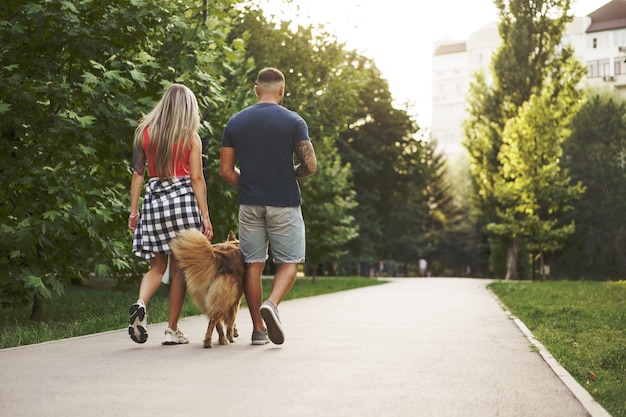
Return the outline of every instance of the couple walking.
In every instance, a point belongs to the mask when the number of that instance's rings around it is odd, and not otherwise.
[[[239,237],[241,250],[247,263],[244,290],[253,325],[252,344],[283,343],[284,337],[277,307],[295,282],[298,264],[305,262],[305,228],[301,210],[301,196],[297,180],[313,174],[318,169],[315,154],[304,118],[282,106],[285,89],[285,76],[276,68],[264,68],[258,74],[254,88],[258,102],[234,115],[228,122],[223,132],[220,156],[220,175],[239,190]],[[141,280],[138,301],[130,307],[129,335],[136,343],[145,343],[148,337],[146,305],[159,287],[169,261],[170,281],[168,326],[162,344],[171,345],[189,343],[177,324],[187,292],[184,277],[168,245],[178,231],[190,228],[201,230],[209,241],[214,237],[208,209],[206,185],[202,171],[202,142],[197,132],[200,124],[198,104],[192,91],[180,84],[172,84],[156,107],[141,120],[135,132],[128,227],[134,233],[133,252],[138,256],[150,260],[150,268]],[[268,257],[268,245],[277,267],[269,297],[263,302],[261,276]],[[146,165],[150,171],[141,213],[139,209],[139,199],[144,181]],[[294,166],[294,152],[300,164]]]

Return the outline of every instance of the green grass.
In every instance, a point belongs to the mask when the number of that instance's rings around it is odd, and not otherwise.
[[[88,282],[85,286],[69,288],[62,297],[46,301],[43,318],[41,322],[32,322],[28,320],[29,312],[27,308],[15,311],[5,309],[0,311],[1,322],[0,327],[0,349],[25,345],[114,330],[126,329],[127,325],[129,307],[136,299],[139,288],[126,291],[112,291],[112,282],[104,282]],[[319,277],[314,285],[310,278],[298,278],[286,299],[290,299],[306,297],[384,283],[384,281],[358,277],[347,277],[335,278]],[[167,321],[168,302],[167,298],[168,288],[163,285],[150,301],[150,321],[156,323]],[[181,317],[200,315],[199,311],[188,297],[185,302]],[[271,280],[263,279],[264,294],[270,294]]]
[[[556,282],[496,282],[488,285],[511,313],[522,321],[563,367],[614,417],[626,417],[626,281],[616,282],[554,281]]]

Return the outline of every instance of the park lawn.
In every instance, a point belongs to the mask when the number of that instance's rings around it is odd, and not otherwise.
[[[511,313],[522,321],[562,366],[614,417],[626,417],[626,281],[614,282],[566,281],[542,282],[501,282],[490,283],[489,287]]]
[[[28,308],[18,310],[0,309],[0,349],[20,346],[126,328],[128,321],[128,308],[136,300],[138,288],[123,291],[113,290],[113,281],[92,281],[82,286],[69,288],[63,296],[47,301],[44,310],[44,319],[39,322],[30,322]],[[342,291],[366,286],[382,284],[387,281],[358,277],[318,277],[314,284],[310,278],[298,278],[286,299],[300,298]],[[168,287],[163,284],[150,302],[150,322],[157,323],[167,321],[168,303]],[[187,297],[180,317],[194,316],[201,314],[198,308]],[[269,294],[272,280],[263,279],[264,294]],[[242,307],[245,307],[245,297],[242,302]]]

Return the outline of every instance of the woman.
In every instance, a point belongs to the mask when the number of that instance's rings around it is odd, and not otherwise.
[[[185,297],[186,286],[183,273],[171,252],[168,243],[180,230],[192,228],[202,230],[208,240],[212,240],[213,234],[206,198],[206,185],[202,170],[202,144],[198,132],[200,120],[197,101],[191,89],[179,84],[172,84],[154,109],[140,121],[134,136],[133,171],[130,193],[130,211],[128,227],[134,233],[133,252],[138,256],[150,260],[150,269],[142,278],[137,302],[130,307],[130,319],[129,334],[132,340],[138,343],[145,343],[148,337],[146,306],[159,287],[170,257],[170,281],[168,326],[162,344],[167,345],[185,344],[189,341],[178,327],[178,321]],[[141,215],[138,208],[147,163],[150,178],[147,184]]]

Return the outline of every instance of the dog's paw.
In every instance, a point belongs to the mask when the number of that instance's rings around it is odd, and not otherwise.
[[[203,345],[205,349],[206,348],[213,348],[213,344],[211,340],[205,340]]]
[[[236,327],[233,328],[229,328],[228,327],[226,336],[228,340],[230,343],[234,343],[237,339],[239,335]]]
[[[222,345],[228,345],[229,343],[229,341],[225,338],[221,339],[219,340],[219,344]]]

